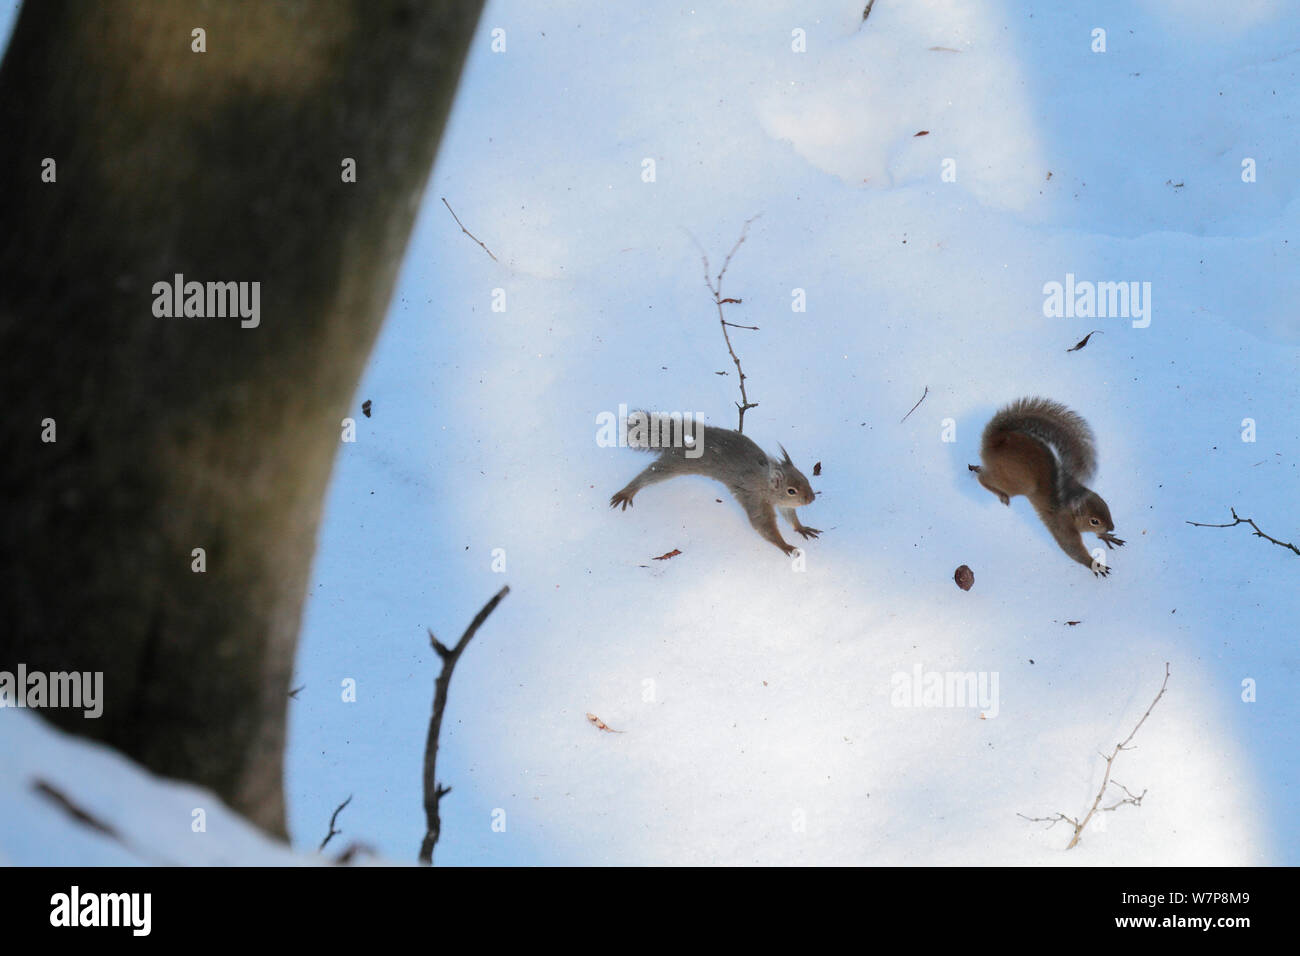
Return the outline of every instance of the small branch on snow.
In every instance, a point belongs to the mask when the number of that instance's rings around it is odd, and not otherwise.
[[[1021,814],[1016,814],[1029,821],[1048,823],[1048,829],[1060,822],[1068,822],[1073,828],[1072,837],[1066,849],[1072,849],[1079,843],[1082,833],[1096,812],[1111,812],[1124,805],[1140,806],[1147,791],[1143,790],[1141,794],[1135,795],[1120,783],[1110,780],[1113,764],[1120,752],[1131,748],[1129,744],[1166,692],[1170,674],[1169,662],[1166,662],[1166,673],[1159,692],[1128,736],[1113,749],[1109,755],[1099,754],[1105,761],[1105,771],[1102,783],[1090,808],[1081,821],[1061,813],[1049,817],[1031,818]],[[1108,786],[1112,784],[1120,788],[1127,795],[1110,806],[1100,806]]]
[[[91,813],[75,802],[62,791],[44,779],[38,778],[32,781],[32,787],[39,794],[56,805],[75,821],[99,833],[123,846],[127,851],[157,866],[171,866],[176,865],[134,844],[124,836],[114,827]]]
[[[735,403],[738,410],[738,431],[743,433],[743,424],[745,412],[759,403],[749,403],[745,386],[746,376],[732,345],[728,331],[728,327],[752,330],[758,330],[757,326],[745,326],[729,322],[725,318],[722,306],[726,304],[740,304],[742,300],[735,298],[722,298],[722,282],[732,258],[746,239],[750,226],[762,214],[757,214],[744,222],[738,239],[725,258],[722,266],[715,279],[711,277],[708,257],[698,242],[691,236],[701,253],[706,284],[713,298],[728,351],[737,369],[741,396],[741,403]]]
[[[1290,542],[1283,542],[1263,532],[1252,519],[1238,517],[1234,507],[1230,507],[1230,512],[1235,520],[1231,523],[1223,524],[1208,524],[1189,521],[1185,521],[1190,525],[1200,527],[1223,528],[1235,527],[1240,524],[1249,524],[1254,530],[1254,535],[1265,539],[1281,547],[1286,548],[1300,555],[1300,549]]]
[[[904,423],[911,414],[915,411],[928,395],[928,385],[927,385],[921,397],[908,413],[900,420],[900,424]]]
[[[466,229],[463,224],[447,202],[446,197],[440,197],[442,201],[453,217],[462,232],[482,247],[485,252],[495,261],[499,261],[497,258],[484,243]]]
[[[435,696],[426,741],[423,780],[424,806],[426,818],[426,833],[420,849],[419,860],[422,864],[432,865],[433,850],[440,836],[440,824],[439,805],[441,798],[451,791],[450,787],[441,786],[436,779],[436,763],[441,723],[453,670],[461,655],[479,628],[509,592],[508,585],[490,599],[474,618],[458,642],[450,650],[436,638],[430,628],[428,633],[432,647],[442,660],[442,668],[435,682]]]
[[[331,817],[329,824],[329,831],[318,848],[318,853],[323,851],[334,835],[338,835],[343,832],[335,828],[335,824],[340,813],[351,801],[354,796],[350,796],[336,808]]]

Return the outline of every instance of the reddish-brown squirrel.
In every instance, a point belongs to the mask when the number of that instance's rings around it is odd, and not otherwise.
[[[1060,403],[1045,398],[1029,397],[1013,402],[996,413],[984,430],[981,447],[982,466],[969,466],[978,476],[978,480],[1007,506],[1011,497],[1025,494],[1064,553],[1102,577],[1109,574],[1110,568],[1092,557],[1082,540],[1082,532],[1094,532],[1110,549],[1126,542],[1113,536],[1114,525],[1106,501],[1084,484],[1097,469],[1094,435],[1084,419]]]
[[[659,451],[659,457],[610,499],[611,508],[620,505],[626,510],[639,490],[647,485],[687,474],[703,475],[722,482],[745,510],[751,525],[766,539],[788,554],[796,550],[780,535],[774,511],[779,510],[796,532],[807,538],[818,537],[820,530],[801,525],[794,508],[813,503],[815,496],[806,478],[794,465],[788,453],[782,448],[783,457],[779,459],[770,456],[748,437],[739,432],[696,423],[690,431],[690,444],[679,447],[649,438],[633,429],[636,416],[645,416],[654,426],[648,435],[659,435],[659,423],[670,417],[661,413],[632,412],[628,417],[628,445],[641,450]]]

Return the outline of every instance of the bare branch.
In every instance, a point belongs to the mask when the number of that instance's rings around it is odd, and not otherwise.
[[[71,800],[65,793],[46,781],[39,778],[33,781],[33,789],[44,797],[59,806],[62,810],[79,823],[116,840],[122,840],[119,834],[113,826],[100,819]]]
[[[741,300],[736,298],[723,298],[722,293],[722,283],[732,258],[746,239],[750,226],[762,214],[757,214],[745,221],[738,239],[726,256],[716,278],[711,278],[708,256],[698,242],[691,236],[692,240],[701,253],[705,282],[713,298],[728,351],[737,369],[741,396],[741,403],[735,403],[738,410],[738,431],[743,433],[743,424],[745,412],[759,403],[749,403],[745,386],[746,376],[732,345],[728,331],[728,327],[758,330],[757,326],[744,326],[728,322],[724,317],[723,304],[740,304]]]
[[[1078,821],[1063,814],[1059,813],[1054,816],[1050,817],[1031,818],[1019,813],[1016,815],[1030,822],[1040,822],[1049,824],[1047,829],[1051,829],[1057,822],[1066,822],[1077,827]]]
[[[358,857],[364,854],[372,856],[377,856],[377,852],[372,846],[358,841],[354,841],[347,846],[333,861],[335,865],[349,865]]]
[[[354,795],[348,795],[350,796],[336,808],[331,817],[329,824],[329,831],[317,851],[322,852],[333,836],[341,834],[341,830],[336,829],[335,825],[340,812],[352,801]]]
[[[485,252],[495,261],[499,261],[496,256],[492,253],[484,243],[466,229],[463,224],[447,202],[446,197],[440,197],[442,201],[447,208],[462,231],[466,235],[482,247]]]
[[[1101,808],[1102,812],[1111,812],[1123,805],[1141,806],[1141,802],[1148,791],[1144,789],[1141,794],[1135,795],[1123,785],[1114,780],[1110,780],[1111,785],[1119,787],[1125,794],[1125,798],[1121,799],[1111,806]]]
[[[58,788],[44,779],[37,778],[32,781],[32,789],[44,798],[52,802],[75,821],[117,842],[129,852],[141,858],[149,860],[153,866],[175,866],[174,862],[158,857],[152,850],[136,845],[113,826],[82,807]]]
[[[1105,761],[1105,771],[1102,783],[1090,808],[1081,821],[1059,813],[1051,817],[1030,818],[1022,814],[1016,814],[1031,822],[1048,822],[1050,827],[1058,822],[1068,822],[1073,828],[1072,838],[1066,849],[1071,849],[1077,845],[1085,828],[1097,812],[1111,812],[1124,805],[1140,806],[1147,791],[1143,790],[1141,794],[1135,795],[1121,784],[1111,780],[1113,764],[1120,752],[1132,748],[1128,746],[1166,692],[1170,674],[1170,665],[1166,662],[1166,672],[1160,690],[1128,736],[1114,747],[1109,755],[1099,754]],[[1109,785],[1117,786],[1127,795],[1110,806],[1099,806]]]
[[[746,240],[750,225],[757,219],[761,217],[761,213],[751,217],[743,224],[741,232],[736,242],[725,258],[716,280],[715,287],[711,287],[717,297],[721,300],[721,290],[722,282],[731,260],[742,244]],[[706,268],[706,283],[707,281],[707,266]]]
[[[1281,547],[1289,549],[1300,556],[1300,548],[1290,542],[1283,542],[1263,532],[1252,519],[1239,517],[1236,513],[1234,507],[1230,507],[1230,512],[1235,520],[1231,523],[1223,524],[1208,524],[1189,521],[1185,521],[1190,525],[1200,527],[1223,528],[1235,527],[1240,524],[1249,524],[1254,530],[1254,535],[1265,539]]]
[[[928,395],[928,385],[927,385],[921,397],[908,413],[900,420],[900,424],[906,421],[907,418],[915,411]]]
[[[426,742],[423,779],[424,806],[426,818],[426,833],[421,846],[419,859],[422,864],[432,865],[432,854],[440,834],[439,802],[452,788],[436,783],[436,763],[441,723],[446,703],[451,677],[459,658],[479,628],[509,592],[507,585],[490,599],[478,613],[454,647],[449,649],[434,636],[432,630],[428,632],[432,646],[442,660],[442,668],[435,682],[435,695]]]

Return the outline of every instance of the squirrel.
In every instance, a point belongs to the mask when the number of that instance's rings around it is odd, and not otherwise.
[[[980,483],[1008,506],[1012,496],[1025,494],[1062,550],[1075,561],[1091,569],[1095,575],[1107,576],[1111,568],[1093,559],[1083,542],[1082,533],[1091,530],[1111,549],[1126,542],[1113,536],[1114,524],[1106,501],[1084,484],[1096,470],[1095,437],[1084,419],[1060,403],[1036,396],[1016,400],[996,413],[984,430],[981,445],[982,466],[968,466],[977,476]]]
[[[632,505],[634,496],[645,486],[683,475],[703,475],[723,483],[744,509],[752,526],[765,538],[788,555],[797,549],[782,538],[774,515],[774,508],[806,539],[816,537],[822,532],[800,523],[795,508],[813,503],[815,495],[807,479],[794,465],[783,446],[780,460],[770,456],[753,441],[739,432],[696,422],[685,432],[695,440],[683,442],[682,448],[666,441],[654,442],[655,424],[664,426],[658,437],[666,436],[670,415],[634,412],[627,418],[631,424],[637,415],[652,423],[647,435],[628,430],[628,445],[639,450],[659,451],[658,458],[609,499],[611,508],[621,505],[623,510]]]

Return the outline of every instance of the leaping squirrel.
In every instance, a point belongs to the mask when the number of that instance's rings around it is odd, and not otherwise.
[[[981,446],[982,466],[967,466],[976,473],[981,484],[1009,506],[1011,496],[1026,495],[1064,553],[1102,577],[1108,575],[1111,568],[1100,562],[1095,562],[1082,540],[1082,532],[1093,532],[1111,549],[1126,542],[1113,536],[1114,524],[1106,501],[1084,484],[1096,470],[1095,438],[1085,419],[1058,402],[1037,396],[1017,400],[997,412],[984,429]]]
[[[695,441],[678,447],[670,443],[653,444],[653,438],[631,428],[635,415],[665,425],[671,416],[658,413],[633,412],[629,415],[628,445],[640,450],[659,451],[659,457],[609,500],[611,508],[620,505],[626,510],[639,490],[650,484],[689,474],[706,476],[722,482],[745,510],[751,524],[763,537],[788,554],[797,549],[782,538],[775,517],[775,509],[805,538],[816,538],[821,531],[800,524],[795,508],[813,503],[815,496],[807,479],[795,466],[783,446],[780,460],[770,456],[753,441],[739,432],[697,423],[686,434],[693,434]],[[662,428],[647,429],[649,436],[662,435]]]

